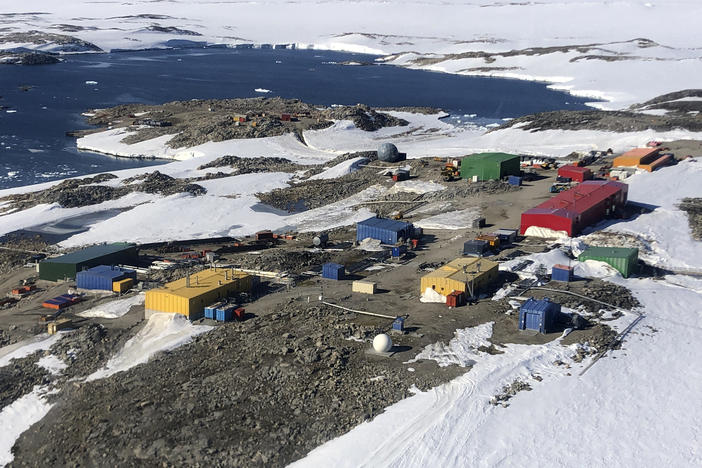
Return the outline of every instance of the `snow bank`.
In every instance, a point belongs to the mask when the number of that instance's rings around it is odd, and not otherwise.
[[[63,333],[59,333],[52,335],[46,333],[42,333],[31,338],[21,341],[17,343],[0,348],[0,367],[8,365],[12,359],[17,359],[25,357],[38,351],[46,350],[62,338]]]
[[[136,335],[126,342],[123,348],[107,362],[106,366],[87,377],[86,381],[90,381],[108,377],[116,373],[121,372],[148,361],[150,357],[160,351],[171,350],[189,342],[195,336],[210,330],[214,327],[201,325],[194,325],[181,314],[156,313],[151,316],[145,326]]]
[[[442,295],[433,289],[431,288],[427,288],[424,292],[420,297],[420,302],[425,303],[441,303],[446,304],[446,296]]]
[[[54,355],[48,355],[39,359],[37,365],[43,368],[55,376],[59,374],[69,366],[62,360]]]
[[[12,462],[14,457],[11,450],[16,441],[22,433],[28,429],[35,423],[41,420],[49,411],[53,405],[47,402],[44,397],[47,393],[47,387],[35,386],[31,392],[14,401],[0,411],[0,427],[3,429],[0,432],[0,466],[4,466]]]
[[[97,306],[77,314],[82,317],[113,318],[117,318],[126,314],[132,306],[144,304],[145,298],[145,293],[141,293],[134,296],[122,299],[111,301]]]
[[[529,226],[526,230],[524,234],[526,236],[533,237],[537,237],[549,239],[554,239],[567,238],[569,234],[565,231],[552,230],[548,228],[536,226]]]
[[[447,212],[428,217],[414,223],[415,226],[425,229],[448,230],[466,229],[472,227],[474,221],[480,217],[480,213],[479,208],[469,208],[467,209]]]
[[[425,181],[414,179],[396,182],[390,189],[388,193],[395,193],[402,192],[418,194],[440,191],[446,188],[444,185],[431,181]]]

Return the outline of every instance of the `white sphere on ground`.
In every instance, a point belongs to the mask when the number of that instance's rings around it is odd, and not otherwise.
[[[381,353],[390,351],[393,345],[390,337],[386,334],[378,334],[373,340],[373,349],[377,352]]]

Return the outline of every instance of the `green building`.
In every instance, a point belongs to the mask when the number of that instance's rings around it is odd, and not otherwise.
[[[138,256],[135,244],[125,243],[113,243],[93,246],[65,255],[53,258],[49,258],[39,263],[39,278],[44,280],[53,281],[57,281],[65,279],[75,279],[77,272],[100,265],[133,264],[137,262]]]
[[[479,181],[494,179],[498,180],[510,175],[520,176],[520,157],[517,155],[502,153],[479,153],[464,157],[461,162],[461,178],[466,179],[473,179],[475,175]]]
[[[605,247],[590,247],[578,256],[578,261],[595,260],[605,262],[621,273],[624,278],[628,277],[636,268],[638,260],[638,248]]]

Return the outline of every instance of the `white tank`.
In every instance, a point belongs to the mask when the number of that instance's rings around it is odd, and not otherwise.
[[[375,351],[380,353],[389,352],[393,345],[390,337],[386,334],[378,334],[373,340],[373,348]]]

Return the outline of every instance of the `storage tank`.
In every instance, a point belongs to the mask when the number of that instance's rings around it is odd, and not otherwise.
[[[313,239],[313,245],[317,247],[325,247],[328,241],[328,234],[326,233],[318,233]]]

